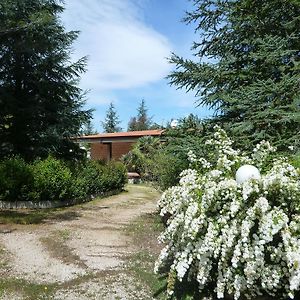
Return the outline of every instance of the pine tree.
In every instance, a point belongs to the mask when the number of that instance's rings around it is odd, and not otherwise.
[[[169,75],[170,83],[182,88],[195,91],[200,105],[207,105],[216,109],[217,117],[213,118],[213,123],[220,122],[227,130],[232,132],[240,143],[247,147],[260,140],[267,139],[282,149],[289,145],[299,145],[300,115],[299,65],[300,59],[300,2],[295,0],[271,0],[267,1],[253,0],[194,0],[195,10],[187,14],[185,21],[196,24],[196,30],[200,35],[200,41],[195,42],[193,46],[194,55],[200,60],[188,60],[173,54],[170,60],[178,68]]]
[[[146,106],[145,101],[143,98],[138,108],[137,111],[138,112],[136,117],[132,117],[129,122],[128,125],[128,131],[139,131],[152,129],[152,117],[149,117],[148,114],[148,110]]]
[[[114,106],[113,103],[110,103],[109,107],[106,113],[105,121],[103,122],[101,122],[103,127],[104,131],[105,132],[109,133],[118,132],[122,130],[123,129],[117,126],[121,123],[121,122]]]
[[[81,127],[91,116],[91,111],[82,109],[85,103],[84,94],[77,85],[80,74],[85,71],[86,58],[82,58],[76,62],[70,63],[70,57],[71,45],[78,35],[76,31],[66,32],[59,18],[63,8],[58,0],[2,0],[0,4],[0,156],[17,154],[29,159],[46,156],[50,153],[64,157],[72,155],[79,149],[69,138],[78,134]]]

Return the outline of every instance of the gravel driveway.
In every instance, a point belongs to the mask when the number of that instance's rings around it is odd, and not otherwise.
[[[129,185],[126,191],[118,195],[96,200],[85,204],[64,209],[58,212],[55,217],[47,218],[43,223],[35,225],[6,225],[0,224],[0,245],[2,249],[0,253],[1,258],[0,271],[2,277],[31,285],[45,286],[45,294],[38,299],[68,299],[72,300],[99,299],[152,299],[147,288],[138,286],[136,280],[127,273],[127,258],[137,250],[132,238],[126,234],[125,228],[133,222],[138,217],[154,212],[159,194],[154,190],[148,187],[140,185]],[[0,299],[28,299],[22,293],[22,289],[1,290]]]

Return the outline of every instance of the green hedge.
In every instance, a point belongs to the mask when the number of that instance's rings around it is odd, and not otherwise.
[[[0,162],[0,200],[9,201],[26,200],[30,200],[31,196],[31,192],[33,188],[33,184],[34,180],[32,171],[30,166],[26,164],[24,160],[18,157],[13,157]]]
[[[32,166],[32,171],[34,175],[34,191],[36,194],[36,200],[42,199],[49,200],[62,200],[67,199],[69,195],[72,188],[72,174],[70,170],[63,162],[52,157],[49,157],[45,160],[36,161]]]
[[[106,164],[102,162],[90,161],[77,162],[76,164],[67,164],[63,161],[50,156],[44,160],[37,160],[30,164],[26,163],[23,159],[16,157],[7,159],[0,162],[0,200],[7,201],[18,201],[23,200],[40,201],[47,200],[54,201],[59,200],[61,201],[75,199],[86,199],[92,196],[96,196],[114,190],[122,189],[127,181],[127,176],[125,167],[121,163],[113,162]]]
[[[77,166],[73,173],[74,174],[73,183],[73,198],[83,198],[87,195],[100,195],[106,192],[114,190],[123,188],[127,180],[127,173],[126,169],[122,163],[116,162],[112,162],[108,164],[103,164],[103,162],[97,161],[87,161],[85,164]]]

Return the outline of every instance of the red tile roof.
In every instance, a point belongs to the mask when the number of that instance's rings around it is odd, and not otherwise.
[[[80,139],[84,139],[111,138],[133,137],[152,136],[159,136],[162,134],[163,130],[145,130],[143,131],[138,131],[122,132],[108,133],[104,133],[93,135],[89,135],[77,137]]]

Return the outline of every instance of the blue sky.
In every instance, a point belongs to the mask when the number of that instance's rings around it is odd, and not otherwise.
[[[190,113],[196,114],[200,117],[207,117],[210,113],[206,108],[196,107],[194,95],[170,86],[165,78],[174,67],[167,62],[167,58],[173,52],[186,58],[191,57],[190,47],[195,39],[194,28],[181,22],[186,10],[191,10],[191,1],[185,0],[65,0],[65,11],[62,18],[67,30],[78,30],[82,32],[74,45],[73,59],[77,59],[83,56],[88,56],[88,70],[82,77],[80,85],[84,90],[89,90],[87,97],[87,108],[95,108],[93,123],[97,131],[102,131],[101,122],[105,119],[105,114],[110,102],[114,103],[121,121],[121,127],[126,131],[129,118],[136,115],[136,110],[141,100],[144,99],[150,115],[157,124],[164,124],[168,121],[186,116]]]

